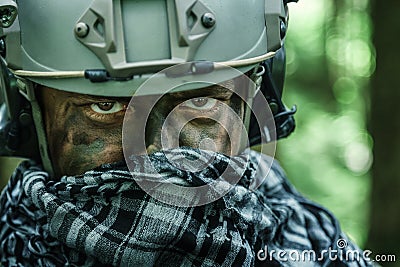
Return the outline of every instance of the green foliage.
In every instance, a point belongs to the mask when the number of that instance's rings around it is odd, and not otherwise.
[[[297,128],[294,134],[287,139],[279,141],[277,157],[287,172],[289,177],[298,189],[307,196],[327,207],[338,217],[345,232],[362,247],[365,242],[369,224],[368,220],[370,181],[369,169],[372,161],[372,139],[366,129],[366,115],[368,111],[368,79],[375,67],[374,52],[371,43],[371,26],[368,0],[303,0],[290,5],[290,25],[286,44],[287,54],[287,78],[284,99],[289,106],[295,104],[299,107],[296,116]],[[0,165],[2,170],[0,179],[3,183],[8,179],[10,170],[17,164],[7,159],[2,159]]]
[[[355,0],[342,1],[326,0],[309,0],[290,5],[290,19],[288,37],[286,43],[288,61],[284,100],[289,106],[295,104],[299,107],[296,116],[297,127],[295,133],[286,140],[279,141],[278,146],[277,157],[287,172],[290,179],[303,194],[327,207],[338,217],[344,231],[360,246],[364,245],[367,237],[368,225],[369,198],[371,179],[369,172],[372,162],[372,139],[366,129],[366,123],[368,108],[368,78],[374,70],[375,63],[371,41],[371,31],[368,0],[359,1]]]

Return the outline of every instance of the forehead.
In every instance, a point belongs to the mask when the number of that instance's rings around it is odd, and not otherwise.
[[[170,97],[175,98],[189,98],[201,96],[220,97],[224,97],[232,95],[236,88],[235,89],[234,81],[229,81],[219,84],[212,85],[199,89],[192,90],[166,94]]]
[[[238,91],[238,86],[235,86],[235,80],[231,80],[218,84],[211,85],[203,88],[185,91],[179,92],[170,93],[164,94],[170,99],[185,99],[202,96],[213,97],[217,97],[226,98],[230,96],[235,92]],[[64,91],[51,88],[45,87],[40,86],[40,94],[42,94],[46,97],[49,97],[56,101],[75,100],[83,100],[100,101],[119,100],[124,99],[125,101],[129,101],[130,97],[114,97],[98,96],[88,95]],[[158,96],[153,95],[151,96],[138,96],[134,98],[145,100],[147,98],[153,98]],[[55,103],[51,101],[52,102],[47,104]]]

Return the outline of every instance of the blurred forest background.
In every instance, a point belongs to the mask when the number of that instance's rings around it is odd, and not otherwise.
[[[287,106],[297,105],[298,111],[295,116],[297,125],[295,132],[286,140],[278,142],[278,158],[292,181],[301,192],[327,207],[339,218],[343,229],[360,247],[366,245],[369,226],[369,218],[371,187],[371,174],[373,138],[368,130],[368,115],[370,111],[370,78],[375,69],[375,54],[372,42],[372,23],[370,13],[370,5],[368,0],[305,0],[289,6],[289,27],[286,47],[287,55],[287,78],[285,86],[284,99]]]
[[[299,108],[296,117],[297,129],[289,138],[278,142],[277,156],[291,180],[303,194],[329,208],[338,218],[343,229],[353,241],[363,248],[372,250],[374,254],[395,254],[400,263],[400,172],[395,164],[400,162],[400,119],[397,105],[399,90],[396,79],[399,75],[400,67],[395,68],[400,59],[399,44],[395,42],[400,40],[400,22],[398,18],[400,10],[400,1],[396,0],[381,1],[381,5],[375,4],[374,0],[302,0],[295,4],[290,4],[290,20],[286,45],[287,57],[287,78],[285,86],[284,101],[290,107],[295,104]],[[16,163],[14,159],[0,158],[0,183],[4,185]],[[384,263],[383,266],[397,266]]]
[[[286,45],[287,55],[287,78],[285,86],[284,99],[288,106],[297,105],[298,111],[296,115],[297,129],[288,139],[278,142],[277,156],[287,173],[289,178],[303,194],[329,208],[338,218],[346,234],[361,247],[372,251],[373,255],[382,254],[396,254],[397,263],[382,263],[383,266],[400,266],[400,169],[400,119],[398,107],[400,91],[398,85],[400,53],[398,48],[400,39],[400,1],[390,0],[378,3],[378,0],[303,0],[289,6],[290,19]]]

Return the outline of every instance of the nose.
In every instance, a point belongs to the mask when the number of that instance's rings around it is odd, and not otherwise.
[[[153,153],[157,151],[169,149],[179,147],[181,142],[180,137],[180,133],[185,123],[182,124],[182,119],[177,115],[175,109],[169,105],[165,105],[168,101],[161,101],[152,110],[146,123],[146,149],[148,154]]]
[[[161,140],[161,131],[164,119],[164,115],[165,111],[159,103],[160,96],[136,96],[132,98],[125,115],[123,127],[123,146],[125,155],[140,155],[153,153],[162,149]]]
[[[147,154],[151,154],[162,149],[161,146],[161,137],[162,119],[159,115],[155,114],[151,114],[146,124],[146,137],[145,135],[146,143],[146,148]]]
[[[162,144],[162,138],[161,136],[163,131],[167,130],[162,128],[167,126],[163,125],[165,120],[165,114],[163,114],[162,109],[159,108],[159,106],[155,106],[153,110],[151,112],[148,118],[146,123],[145,134],[146,150],[148,154],[150,154],[163,149]],[[164,133],[164,137],[166,135],[167,139],[169,135]]]

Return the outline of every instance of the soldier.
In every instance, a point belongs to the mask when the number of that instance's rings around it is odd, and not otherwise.
[[[293,109],[287,109],[281,101],[285,64],[284,41],[288,19],[287,0],[218,1],[200,0],[70,1],[66,2],[43,0],[4,0],[0,2],[2,37],[0,41],[2,106],[0,110],[0,151],[2,155],[25,157],[29,159],[18,166],[1,196],[0,219],[1,262],[5,266],[207,266],[306,266],[340,264],[351,266],[367,265],[363,258],[345,258],[346,251],[362,253],[356,246],[347,241],[330,212],[303,197],[290,185],[281,169],[272,157],[254,151],[250,148],[259,144],[273,155],[275,141],[288,135],[294,130]],[[315,257],[301,258],[304,252],[315,252]]]

